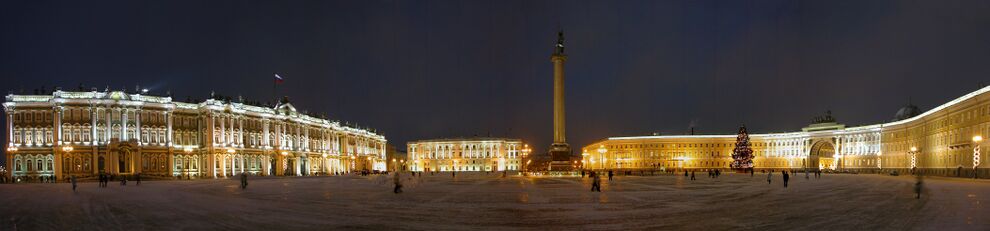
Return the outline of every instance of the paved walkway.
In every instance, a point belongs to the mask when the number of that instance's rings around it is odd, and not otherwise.
[[[983,205],[990,194],[990,182],[948,178],[928,178],[922,199],[915,199],[912,189],[914,178],[876,175],[826,175],[821,179],[806,180],[800,173],[793,177],[788,188],[784,188],[779,173],[769,185],[764,175],[725,174],[719,179],[710,179],[702,172],[694,182],[679,176],[621,176],[610,182],[604,180],[602,193],[590,192],[590,180],[585,178],[525,177],[459,173],[455,179],[446,174],[410,179],[406,176],[405,194],[391,193],[391,178],[350,176],[279,178],[252,178],[246,191],[239,189],[237,179],[182,181],[145,181],[142,186],[110,184],[109,188],[98,188],[96,183],[81,183],[78,192],[73,193],[68,183],[0,185],[0,230],[66,230],[89,229],[116,230],[301,230],[401,230],[488,229],[562,230],[581,229],[751,230],[990,230],[990,211]]]

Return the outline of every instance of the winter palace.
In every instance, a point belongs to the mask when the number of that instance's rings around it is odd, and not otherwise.
[[[751,145],[755,155],[753,161],[756,169],[816,169],[857,172],[908,172],[912,170],[941,175],[972,177],[975,170],[982,177],[990,177],[989,165],[980,149],[987,141],[982,139],[990,134],[990,87],[985,87],[922,113],[917,107],[909,105],[899,110],[892,122],[853,127],[848,127],[835,121],[830,115],[816,119],[813,123],[798,132],[762,134],[749,134]],[[728,168],[736,141],[737,134],[725,135],[674,135],[619,137],[610,137],[582,147],[580,163],[587,169],[699,169]]]
[[[6,162],[7,176],[20,179],[53,176],[63,179],[69,176],[91,177],[100,173],[167,177],[218,178],[243,173],[258,175],[292,175],[327,174],[359,170],[385,170],[385,138],[368,130],[344,126],[338,122],[312,117],[298,112],[286,99],[273,108],[255,106],[212,99],[197,103],[175,102],[172,98],[112,91],[69,92],[58,90],[49,95],[8,95],[3,105],[6,115]]]
[[[528,145],[517,139],[491,138],[461,138],[457,139],[442,139],[413,141],[407,144],[408,162],[413,162],[410,166],[412,171],[423,171],[427,172],[436,171],[514,171],[521,170],[522,159],[531,152]]]

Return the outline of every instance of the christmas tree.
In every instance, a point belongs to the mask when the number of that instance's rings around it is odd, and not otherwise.
[[[743,124],[738,132],[735,147],[732,154],[733,161],[730,166],[734,169],[748,169],[753,167],[753,151],[750,144],[749,139],[748,132]]]

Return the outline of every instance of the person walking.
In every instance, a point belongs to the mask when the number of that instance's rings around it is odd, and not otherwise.
[[[771,184],[772,180],[772,172],[773,171],[767,173],[767,180],[768,184]]]
[[[136,179],[136,185],[138,185],[138,187],[141,183],[141,175],[142,174],[138,173],[134,176],[136,177],[135,181]]]
[[[696,179],[695,176],[695,171],[691,171],[690,177],[690,181],[691,179],[692,181]]]
[[[613,177],[613,172],[614,171],[610,170],[608,172],[608,180],[611,181],[612,181]]]
[[[810,179],[809,177],[809,173],[807,169],[805,169],[804,173],[805,171],[805,174],[806,180]]]
[[[601,192],[601,179],[599,175],[595,172],[591,172],[591,177],[593,181],[591,191],[596,192],[594,191]]]
[[[240,176],[240,185],[242,190],[246,188],[248,184],[248,180],[247,175],[246,173],[241,173]]]
[[[394,174],[393,178],[394,184],[394,188],[393,192],[396,194],[401,193],[402,191],[401,177],[399,172],[397,170]]]
[[[783,179],[784,187],[787,188],[789,179],[789,175],[787,171],[783,171],[782,173],[783,175]]]
[[[75,176],[70,176],[71,180],[73,192],[76,192],[77,185],[77,181]]]

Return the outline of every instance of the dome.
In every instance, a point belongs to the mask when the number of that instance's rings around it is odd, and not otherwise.
[[[905,106],[898,110],[895,116],[895,121],[897,121],[907,119],[921,114],[921,110],[916,106],[909,104]]]

